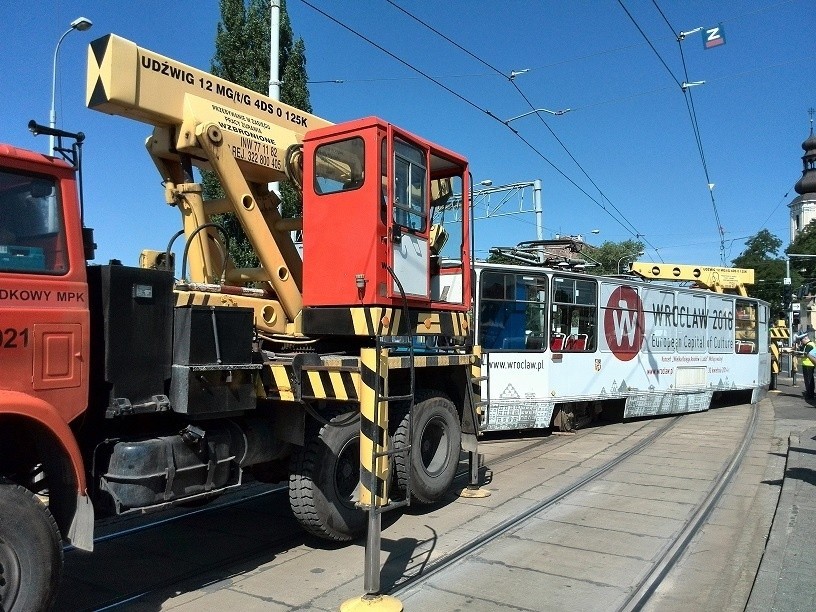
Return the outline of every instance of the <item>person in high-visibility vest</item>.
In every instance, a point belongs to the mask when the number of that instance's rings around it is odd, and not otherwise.
[[[802,352],[801,365],[805,388],[804,396],[806,400],[810,400],[814,399],[814,368],[816,368],[816,343],[810,338],[809,334],[805,333],[797,336],[797,344]]]

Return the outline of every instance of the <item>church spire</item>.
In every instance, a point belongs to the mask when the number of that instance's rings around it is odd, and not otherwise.
[[[801,195],[810,194],[816,194],[816,137],[813,130],[813,118],[816,111],[814,108],[810,108],[808,112],[810,116],[810,135],[801,145],[806,154],[802,157],[803,163],[803,174],[794,187],[796,192]]]

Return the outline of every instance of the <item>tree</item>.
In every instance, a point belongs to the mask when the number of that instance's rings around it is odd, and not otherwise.
[[[588,253],[599,265],[588,269],[587,271],[592,274],[603,275],[622,273],[628,271],[628,263],[635,261],[642,256],[644,249],[644,244],[639,241],[630,239],[621,242],[605,241],[601,246],[592,248]]]
[[[786,250],[786,254],[793,255],[799,254],[804,255],[816,255],[816,220],[811,222],[803,228]],[[816,280],[816,258],[801,258],[791,257],[791,271],[793,279],[800,282],[793,283],[797,288],[803,279],[810,281]]]
[[[216,52],[210,67],[213,74],[263,94],[267,95],[270,76],[270,0],[220,0],[221,20],[218,24],[215,43]],[[285,0],[280,1],[280,25],[279,72],[282,82],[280,93],[281,101],[307,112],[311,112],[306,71],[305,44],[302,39],[295,40],[287,10]],[[236,217],[232,214],[218,215],[216,220],[223,226],[230,237],[230,255],[237,267],[257,267],[258,259]],[[300,192],[285,180],[281,183],[282,211],[284,216],[297,216],[303,213]],[[201,172],[205,199],[213,199],[225,197],[215,173]]]
[[[307,81],[305,45],[302,39],[298,39],[291,48],[291,52],[287,56],[286,64],[281,73],[282,79],[280,94],[281,101],[309,113],[312,112]],[[302,194],[291,182],[282,182],[281,187],[282,206],[281,210],[284,217],[297,217],[302,216]],[[281,28],[283,31],[283,18]],[[288,15],[286,21],[288,27]]]
[[[732,261],[734,267],[754,269],[755,284],[746,288],[749,295],[767,301],[771,306],[772,314],[776,316],[784,316],[783,299],[783,279],[785,275],[785,260],[777,255],[782,244],[782,240],[764,228],[745,242],[746,249]]]

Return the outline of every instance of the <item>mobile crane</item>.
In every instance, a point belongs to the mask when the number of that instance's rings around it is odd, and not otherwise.
[[[351,540],[365,531],[367,515],[414,502],[435,503],[452,484],[461,449],[475,451],[479,417],[478,350],[470,341],[470,242],[468,213],[451,204],[453,192],[470,193],[467,159],[375,117],[336,125],[138,46],[112,34],[91,42],[88,53],[87,106],[154,126],[145,144],[163,180],[165,201],[180,210],[184,251],[178,280],[172,249],[142,251],[140,266],[88,265],[94,249],[92,230],[84,226],[76,160],[84,136],[30,123],[33,133],[56,135],[63,160],[0,144],[0,372],[0,608],[7,611],[49,608],[56,591],[65,543],[92,551],[95,518],[145,512],[212,498],[249,480],[289,480],[290,507],[307,532],[336,541]],[[236,215],[261,263],[256,269],[237,268],[230,262],[226,234],[215,220],[222,212]],[[289,180],[302,188],[303,220],[282,219],[268,182]],[[227,197],[205,202],[192,167],[214,170]],[[289,236],[292,229],[303,229],[302,257]]]

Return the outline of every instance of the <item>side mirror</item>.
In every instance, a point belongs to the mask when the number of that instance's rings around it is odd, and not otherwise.
[[[84,227],[82,229],[82,235],[84,256],[86,260],[93,260],[95,257],[95,251],[97,247],[96,243],[94,241],[94,228]]]

